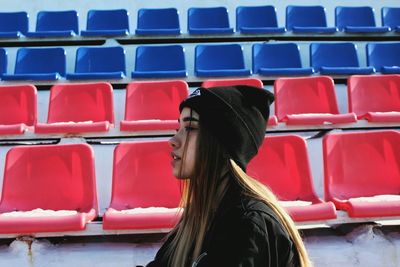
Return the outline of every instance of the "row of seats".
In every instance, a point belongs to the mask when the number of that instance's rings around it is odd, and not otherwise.
[[[344,114],[339,112],[333,79],[327,76],[288,78],[281,78],[276,80],[274,86],[275,100],[274,104],[275,114],[271,114],[269,121],[269,127],[278,125],[278,121],[287,125],[317,125],[354,123],[358,120],[367,120],[371,122],[388,123],[400,123],[400,75],[379,75],[359,76],[355,75],[348,78],[348,88],[349,112]],[[50,91],[48,114],[46,123],[37,122],[37,96],[36,88],[32,85],[6,86],[0,86],[0,135],[22,134],[27,130],[33,131],[38,134],[104,132],[115,126],[113,104],[113,89],[110,83],[100,83],[66,84],[55,84]],[[120,123],[120,131],[158,131],[173,130],[179,127],[178,123],[179,113],[178,107],[180,102],[188,96],[189,89],[187,83],[183,81],[151,81],[147,82],[131,82],[126,89],[125,112],[124,118]],[[242,84],[263,87],[262,82],[257,79],[208,80],[203,82],[202,87],[223,86]]]
[[[370,131],[363,132],[333,133],[323,137],[323,147],[325,200],[320,199],[315,192],[307,152],[306,142],[302,137],[295,135],[272,136],[266,138],[258,154],[249,164],[247,173],[271,188],[295,222],[330,220],[336,218],[336,209],[347,211],[351,218],[380,218],[390,216],[400,216],[400,133],[396,131]],[[86,224],[98,216],[94,155],[92,148],[86,144],[67,144],[65,145],[49,145],[21,146],[10,149],[6,156],[2,198],[0,202],[0,233],[16,234],[23,233],[74,231],[85,229]],[[180,183],[172,174],[170,165],[171,157],[168,142],[164,140],[152,141],[121,142],[114,150],[111,203],[103,216],[103,226],[104,230],[119,229],[170,229],[176,224],[180,214],[177,209],[181,195]],[[47,212],[45,216],[36,210],[41,208]],[[50,211],[65,212],[60,215]]]
[[[376,72],[385,73],[400,73],[400,42],[380,43],[367,43],[366,48],[367,67],[360,66],[357,53],[357,46],[353,43],[342,42],[338,43],[310,43],[310,67],[302,66],[299,48],[296,43],[257,43],[252,45],[252,70],[246,68],[242,46],[238,44],[203,44],[195,46],[195,53],[194,74],[199,77],[250,76],[252,73],[265,76],[294,75],[310,75],[314,73],[336,75],[369,74]],[[19,48],[16,57],[14,74],[7,73],[7,51],[0,48],[0,78],[7,81],[20,80],[57,80],[65,78],[71,80],[108,79],[122,79],[126,77],[125,50],[121,45],[114,47],[79,47],[76,52],[75,73],[66,73],[66,51],[62,48]],[[131,78],[170,78],[187,77],[188,73],[186,68],[185,49],[180,45],[137,46],[136,53],[135,68],[131,74]]]
[[[368,6],[350,7],[339,6],[335,8],[335,27],[327,27],[325,7],[319,6],[299,6],[289,5],[286,9],[286,27],[278,27],[275,6],[241,6],[236,8],[236,31],[245,34],[276,33],[283,33],[287,30],[296,33],[332,33],[339,31],[354,33],[367,32],[378,33],[376,32],[400,31],[400,8],[394,7],[382,7],[382,26],[376,27],[374,9]],[[29,37],[65,37],[79,35],[78,14],[74,9],[68,11],[40,11],[37,15],[36,31],[30,33],[28,22],[28,14],[24,12],[6,12],[0,13],[0,37],[19,37],[23,35]],[[192,7],[187,10],[188,34],[230,34],[236,32],[230,25],[227,7]],[[89,10],[87,14],[87,28],[80,32],[80,36],[125,36],[130,34],[129,12],[124,9],[114,10]],[[179,13],[176,8],[162,8],[160,9],[139,9],[137,16],[137,27],[135,33],[139,35],[177,35],[181,34],[179,19]]]

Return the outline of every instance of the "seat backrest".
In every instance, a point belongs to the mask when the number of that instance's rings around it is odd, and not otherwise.
[[[126,9],[117,9],[115,10],[89,10],[87,16],[87,30],[127,30],[129,33],[129,15]]]
[[[241,27],[278,27],[276,12],[275,6],[240,6],[236,8],[236,27],[237,31],[240,31]]]
[[[263,83],[260,79],[254,78],[237,78],[233,79],[210,79],[203,81],[201,86],[205,88],[221,86],[225,86],[244,85],[253,86],[262,88],[263,87]]]
[[[4,48],[0,48],[0,79],[3,74],[7,73],[7,66],[8,62],[7,57],[7,52]]]
[[[36,27],[36,31],[70,31],[68,30],[74,31],[75,34],[79,34],[78,13],[74,10],[69,10],[67,11],[42,11],[38,12],[37,16]]]
[[[110,83],[100,82],[98,83],[70,84],[57,84],[53,86],[50,91],[49,109],[47,123],[66,122],[78,122],[91,121],[95,122],[102,121],[107,121],[114,124],[113,99],[113,89]]]
[[[262,43],[258,44],[254,44],[252,52],[253,58],[253,73],[258,73],[259,68],[300,68],[302,67],[299,48],[297,44],[293,43],[281,43],[273,44]]]
[[[66,51],[62,48],[19,48],[17,52],[16,62],[15,67],[15,74],[28,74],[33,73],[37,74],[42,73],[53,73],[58,72],[61,76],[65,76],[66,70]]]
[[[171,163],[171,150],[166,140],[158,140],[156,141],[122,142],[114,150],[112,189],[112,195],[110,207],[117,209],[130,209],[140,207],[144,208],[149,207],[159,207],[174,208],[178,207],[181,195],[179,180],[174,177],[172,173]]]
[[[121,72],[126,73],[125,58],[125,51],[123,47],[117,46],[115,47],[79,47],[76,53],[75,72],[80,73],[105,72]]]
[[[229,28],[229,21],[228,12],[227,8],[223,7],[203,7],[201,8],[193,7],[188,9],[188,31],[190,31],[190,28]]]
[[[41,145],[19,146],[14,147],[7,152],[4,173],[2,196],[0,203],[0,212],[19,211],[29,211],[38,208],[54,210],[76,210],[82,212],[87,212],[94,207],[97,211],[97,200],[94,161],[94,154],[92,148],[86,144],[72,144],[58,145]]]
[[[147,46],[137,46],[136,52],[135,71],[158,71],[181,70],[186,70],[185,55],[184,48],[180,45],[171,45],[151,46],[145,45]]]
[[[275,113],[279,120],[282,120],[286,115],[295,114],[318,113],[324,113],[339,114],[333,80],[328,76],[318,76],[316,77],[282,78],[277,79],[274,84],[275,104]]]
[[[241,69],[245,67],[244,60],[243,51],[241,45],[237,44],[224,44],[222,45],[197,45],[195,49],[195,69],[203,69],[207,70],[222,69]]]
[[[125,120],[150,120],[154,119],[163,120],[178,120],[180,114],[179,111],[179,105],[183,100],[187,98],[189,90],[187,83],[183,81],[152,81],[150,82],[133,82],[129,84],[126,89]]]
[[[393,28],[400,27],[400,7],[382,7],[381,12],[382,26],[387,26],[393,29]]]
[[[376,26],[374,14],[374,9],[368,6],[352,7],[337,6],[335,9],[335,22],[338,29],[342,31],[346,26],[358,26],[363,27],[367,26],[374,27]]]
[[[143,8],[138,10],[137,25],[137,29],[169,29],[180,28],[179,17],[178,12],[176,8],[163,8],[153,9]]]
[[[18,31],[24,34],[28,31],[28,16],[27,12],[0,12],[0,32],[16,32]]]
[[[345,199],[356,197],[365,197],[384,194],[399,194],[400,190],[400,133],[396,131],[367,131],[363,132],[337,133],[325,135],[323,139],[323,148],[325,180],[325,196],[330,201],[332,198]]]
[[[12,86],[0,86],[0,125],[6,125],[23,123],[29,126],[34,126],[37,121],[37,91],[35,86],[31,85],[14,85]]]
[[[300,6],[288,5],[286,8],[286,27],[288,30],[292,30],[294,26],[301,27],[327,27],[325,8],[321,6]]]
[[[305,140],[299,136],[293,135],[285,135],[281,136],[271,136],[265,137],[264,141],[257,154],[250,162],[247,168],[247,173],[251,176],[269,187],[277,196],[281,200],[286,200],[313,199],[317,198],[312,185],[312,179]]]
[[[400,111],[400,75],[354,75],[349,77],[347,84],[348,84],[348,90],[349,112],[354,112],[358,116],[362,116],[369,112],[383,112]]]
[[[400,67],[400,42],[395,42],[391,43],[367,43],[367,62],[368,66],[372,66],[378,71],[380,71],[382,67],[386,66],[389,67],[396,66]]]
[[[353,43],[346,42],[344,43],[310,43],[310,65],[316,69],[316,70],[320,70],[321,67],[359,67],[359,62],[357,54],[357,46]]]

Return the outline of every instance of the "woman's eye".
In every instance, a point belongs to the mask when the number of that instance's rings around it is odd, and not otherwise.
[[[188,126],[184,128],[186,129],[184,130],[189,131],[196,130],[196,128],[189,126]]]

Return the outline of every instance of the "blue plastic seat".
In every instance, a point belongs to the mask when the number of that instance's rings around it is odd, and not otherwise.
[[[151,9],[143,8],[138,10],[137,25],[136,34],[141,35],[166,35],[164,34],[176,35],[181,34],[178,12],[176,8],[169,8]]]
[[[390,27],[391,30],[398,32],[400,32],[400,7],[382,7],[381,11],[382,21],[382,25],[385,26]]]
[[[251,75],[251,71],[245,68],[244,57],[242,47],[238,44],[225,44],[221,45],[197,45],[195,49],[195,75],[199,77],[214,77],[237,76],[246,76]]]
[[[357,49],[356,45],[352,43],[345,42],[343,43],[311,43],[310,48],[311,65],[314,69],[322,74],[350,75],[353,74],[370,74],[375,71],[373,67],[360,67],[357,54]]]
[[[37,15],[36,28],[36,32],[27,32],[25,35],[29,37],[65,37],[79,35],[78,16],[77,11],[71,10],[69,11],[40,11]]]
[[[367,43],[367,59],[368,65],[373,67],[379,72],[386,74],[400,74],[400,42],[396,42],[394,43]]]
[[[325,8],[321,6],[298,6],[290,5],[286,7],[286,26],[287,30],[297,33],[333,33],[337,31],[337,27],[327,27],[326,15]]]
[[[188,13],[188,34],[226,34],[233,33],[234,29],[230,27],[229,23],[228,10],[224,7],[208,7],[204,8],[189,8]]]
[[[249,33],[253,34],[260,33],[282,33],[286,31],[285,27],[278,27],[276,12],[275,6],[240,6],[236,8],[236,31],[243,33]]]
[[[118,46],[119,47],[81,47],[77,49],[76,56],[75,69],[75,73],[67,73],[66,78],[71,80],[88,79],[121,79],[125,77],[126,70],[125,69],[125,51],[123,48]]]
[[[180,77],[187,77],[184,48],[180,45],[162,45],[158,46],[138,46],[136,50],[135,65],[135,69],[132,73],[132,78],[160,78],[169,77],[173,78]]]
[[[22,36],[20,35],[25,35],[28,30],[28,16],[27,12],[0,12],[0,38],[17,38]]]
[[[377,27],[375,22],[374,9],[368,6],[356,7],[349,7],[337,6],[335,9],[335,17],[336,25],[340,31],[350,32],[349,33],[361,32],[372,33],[387,32],[391,29],[387,26]]]
[[[87,26],[86,30],[82,30],[81,33],[82,36],[123,36],[129,34],[129,15],[126,9],[119,9],[117,10],[89,10],[87,16]]]
[[[19,48],[17,52],[15,65],[15,69],[14,74],[4,74],[2,78],[4,80],[57,80],[65,76],[66,70],[66,53],[64,49],[55,47],[57,48]]]
[[[253,73],[261,75],[310,75],[314,72],[312,68],[303,68],[301,62],[300,54],[298,45],[294,43],[277,43],[275,44],[264,43],[260,44],[254,44],[252,48],[253,66]]]
[[[4,48],[0,48],[0,79],[7,71],[7,52]]]

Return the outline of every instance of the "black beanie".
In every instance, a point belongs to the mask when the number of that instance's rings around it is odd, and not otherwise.
[[[274,100],[273,94],[265,89],[251,86],[241,85],[236,86],[218,87],[206,88],[201,87],[197,89],[185,100],[179,106],[180,113],[185,106],[193,109],[199,114],[202,127],[206,127],[223,145],[233,160],[245,171],[248,163],[257,153],[264,139],[267,123],[269,116],[269,106]]]

